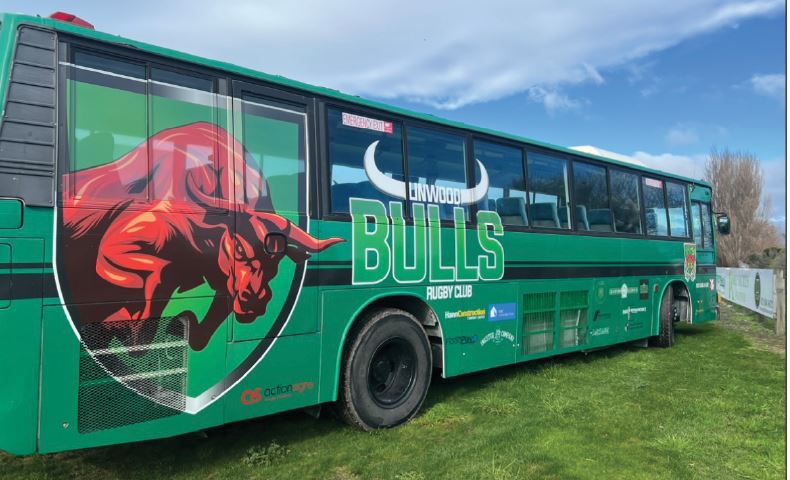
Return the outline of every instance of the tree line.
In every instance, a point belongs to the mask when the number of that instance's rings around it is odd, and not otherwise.
[[[731,221],[731,235],[718,235],[717,240],[717,265],[727,267],[751,266],[757,268],[786,268],[785,239],[782,232],[770,221],[771,204],[770,199],[763,197],[765,174],[756,156],[752,153],[726,150],[721,151],[714,149],[709,155],[705,165],[704,177],[712,185],[713,191],[712,203],[714,211],[727,213]]]

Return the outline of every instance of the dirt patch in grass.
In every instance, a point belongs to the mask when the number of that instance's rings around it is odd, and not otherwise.
[[[722,300],[720,305],[721,311],[721,318],[719,324],[728,329],[735,330],[743,334],[744,336],[755,348],[780,354],[784,358],[786,355],[786,337],[782,336],[776,335],[774,329],[774,321],[749,310]]]

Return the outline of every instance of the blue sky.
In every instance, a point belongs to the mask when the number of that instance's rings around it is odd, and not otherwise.
[[[777,0],[686,0],[677,3],[664,0],[599,0],[595,2],[516,1],[490,0],[484,6],[475,0],[378,2],[355,0],[322,1],[238,0],[231,9],[223,3],[201,0],[160,2],[137,0],[135,9],[120,13],[114,3],[95,0],[71,2],[4,0],[1,10],[47,15],[56,9],[72,12],[95,24],[100,30],[238,64],[461,121],[566,146],[589,145],[632,157],[650,166],[700,178],[705,157],[712,147],[751,151],[759,157],[767,174],[766,195],[773,204],[771,215],[782,229],[785,222],[785,126],[786,18],[784,2]]]

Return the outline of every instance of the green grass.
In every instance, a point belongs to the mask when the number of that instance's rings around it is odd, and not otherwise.
[[[47,478],[146,479],[164,477],[183,479],[282,479],[325,478],[341,480],[376,478],[410,480],[441,478],[485,479],[664,478],[785,478],[785,363],[782,356],[747,338],[745,333],[714,324],[679,328],[676,347],[671,349],[618,347],[585,355],[578,354],[446,380],[435,379],[422,413],[407,425],[391,430],[363,434],[326,416],[316,420],[298,412],[218,428],[199,435],[53,455],[16,458],[0,454],[0,478]]]

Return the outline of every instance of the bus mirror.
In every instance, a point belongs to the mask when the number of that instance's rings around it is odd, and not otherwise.
[[[726,235],[730,233],[731,226],[729,217],[726,213],[716,214],[717,222],[717,227],[720,234]]]

